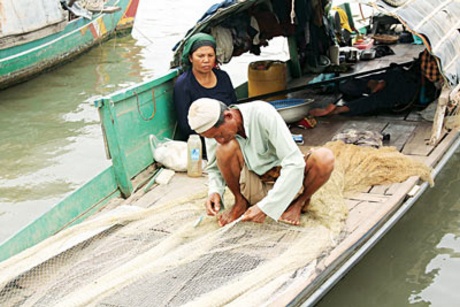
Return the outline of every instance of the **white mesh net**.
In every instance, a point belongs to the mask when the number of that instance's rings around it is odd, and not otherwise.
[[[301,226],[292,226],[268,220],[263,224],[237,222],[219,229],[215,218],[205,217],[198,226],[196,222],[204,213],[203,205],[206,194],[204,190],[190,197],[169,203],[157,204],[148,209],[122,210],[123,206],[114,211],[66,230],[0,264],[0,306],[218,306],[223,305],[246,306],[259,306],[268,305],[284,295],[295,281],[308,279],[314,271],[317,259],[326,254],[344,237],[344,222],[347,216],[347,210],[344,199],[346,173],[343,166],[351,170],[349,163],[345,164],[343,159],[353,160],[337,154],[338,160],[331,179],[313,196],[308,214],[302,215]],[[224,202],[232,204],[232,196],[228,193]],[[339,151],[335,146],[356,146],[343,144],[329,146]],[[398,153],[395,157],[400,160],[402,155]],[[363,155],[370,156],[366,148]]]

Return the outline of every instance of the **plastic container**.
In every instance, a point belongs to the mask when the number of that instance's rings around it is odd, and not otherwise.
[[[285,62],[277,61],[267,60],[265,61],[258,61],[250,63],[248,69],[248,96],[251,97],[283,90],[287,89],[287,70]],[[287,98],[286,95],[279,95],[263,100],[269,101]]]
[[[333,45],[329,47],[329,57],[333,65],[338,65],[340,64],[339,59],[339,46],[337,45]]]
[[[367,39],[363,39],[356,41],[353,45],[353,47],[355,47],[361,50],[364,50],[372,48],[374,44],[374,39],[369,38]]]
[[[187,157],[187,175],[191,177],[200,177],[202,174],[202,144],[199,135],[193,134],[189,136],[187,143],[187,148],[188,152]]]
[[[279,100],[268,102],[273,105],[278,112],[286,123],[292,123],[297,122],[306,116],[311,107],[311,104],[315,101],[312,99],[301,99],[291,98],[289,99]]]

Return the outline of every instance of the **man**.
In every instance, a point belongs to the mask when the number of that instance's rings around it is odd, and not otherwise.
[[[349,80],[339,85],[339,90],[343,95],[342,105],[329,104],[323,108],[314,108],[309,111],[309,114],[317,117],[337,114],[341,114],[349,116],[370,115],[385,113],[398,113],[406,110],[418,103],[422,106],[426,106],[431,102],[438,98],[443,82],[443,78],[438,68],[436,58],[425,49],[419,56],[418,60],[408,69],[401,67],[392,67],[392,64],[385,72],[364,77]]]
[[[295,225],[300,225],[300,214],[305,211],[313,194],[328,180],[333,169],[334,159],[332,152],[325,148],[316,149],[305,156],[301,153],[284,121],[275,108],[268,103],[259,101],[227,107],[223,102],[209,98],[200,98],[192,103],[188,115],[190,127],[205,138],[208,155],[209,190],[206,205],[207,215],[218,216],[219,225],[223,226],[243,216],[242,221],[264,222],[267,215],[274,219]],[[235,198],[235,202],[232,208],[220,215],[225,184],[229,187]]]

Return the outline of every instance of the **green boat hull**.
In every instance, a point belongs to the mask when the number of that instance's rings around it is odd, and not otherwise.
[[[28,80],[31,78],[69,61],[88,50],[96,44],[108,39],[118,33],[125,33],[132,27],[139,0],[121,0],[117,2],[112,0],[107,3],[107,5],[115,4],[122,9],[112,13],[102,13],[94,14],[91,20],[86,19],[82,17],[70,21],[62,31],[47,36],[30,42],[0,50],[0,90]]]
[[[94,102],[100,114],[103,129],[105,133],[105,141],[112,160],[112,165],[57,204],[42,216],[5,241],[0,244],[0,262],[40,242],[63,229],[82,221],[104,206],[112,199],[118,197],[128,198],[133,192],[135,188],[131,180],[154,162],[148,139],[151,133],[160,138],[174,138],[176,130],[176,118],[172,100],[174,81],[180,72],[175,69],[164,76],[120,91]]]

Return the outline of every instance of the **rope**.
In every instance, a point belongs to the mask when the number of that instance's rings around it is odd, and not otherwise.
[[[139,97],[136,91],[133,91],[136,97],[137,109],[140,116],[144,121],[149,121],[153,119],[156,113],[156,101],[153,89],[152,92],[153,111],[152,114],[147,118],[143,115],[140,109],[140,106]]]

